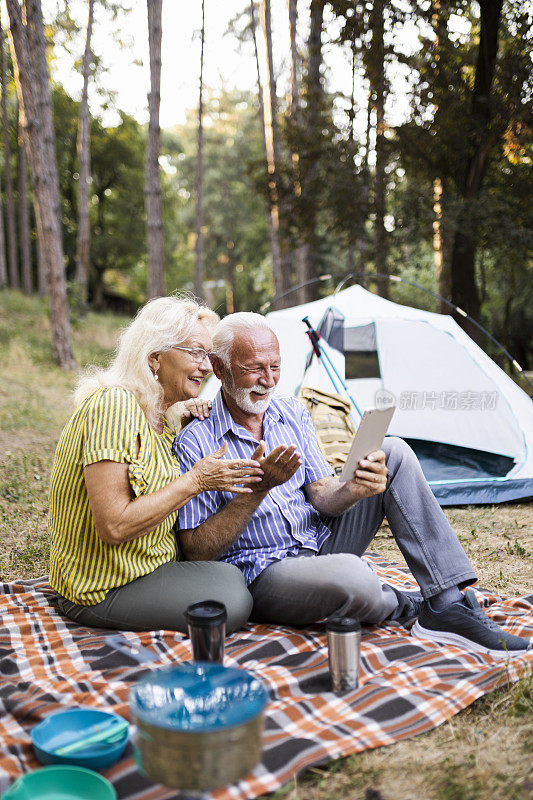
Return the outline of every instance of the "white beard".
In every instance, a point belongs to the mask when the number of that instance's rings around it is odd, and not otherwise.
[[[230,381],[224,387],[225,391],[229,394],[236,403],[240,409],[248,413],[255,414],[262,414],[266,412],[270,404],[274,388],[265,392],[264,388],[259,386],[248,388],[237,388],[234,383],[233,376],[230,376]],[[252,392],[256,392],[260,394],[264,395],[265,399],[253,401],[250,396]]]

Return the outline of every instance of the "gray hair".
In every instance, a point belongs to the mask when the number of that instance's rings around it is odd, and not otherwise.
[[[176,295],[152,299],[141,308],[134,319],[121,333],[113,359],[107,368],[90,367],[80,378],[74,394],[75,404],[79,405],[86,397],[99,388],[121,387],[132,391],[142,408],[150,424],[154,427],[162,413],[163,389],[153,376],[148,360],[151,354],[168,350],[177,344],[181,344],[187,340],[197,322],[202,322],[211,333],[219,317],[206,306],[199,304],[191,295]],[[179,403],[166,410],[166,416],[171,424],[177,424],[180,416]]]
[[[223,363],[228,369],[230,366],[234,339],[236,331],[250,332],[258,328],[266,329],[270,331],[275,335],[271,327],[264,316],[253,312],[238,312],[225,316],[217,325],[213,334],[213,344],[212,351]]]

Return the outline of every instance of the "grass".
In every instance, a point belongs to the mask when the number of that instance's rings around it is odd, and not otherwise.
[[[1,291],[0,296],[0,454],[0,580],[34,577],[47,572],[49,548],[46,528],[49,477],[58,436],[72,410],[71,392],[76,380],[76,374],[64,372],[52,363],[47,302],[37,297],[27,298],[15,292]],[[91,363],[105,363],[115,345],[118,331],[125,320],[112,315],[90,313],[84,320],[73,320],[72,329],[74,350],[78,365],[82,368]]]
[[[533,781],[530,765],[533,761],[533,685],[530,677],[508,687],[503,687],[484,697],[440,727],[420,737],[334,761],[321,768],[314,768],[271,795],[270,800],[459,800],[525,800],[532,795]],[[0,580],[37,577],[48,572],[48,539],[46,530],[48,481],[57,438],[72,409],[69,394],[77,377],[52,365],[46,302],[4,290],[0,295],[0,555]],[[500,594],[517,595],[531,591],[531,554],[533,550],[533,503],[449,509],[445,511],[480,577],[480,584]],[[105,362],[114,346],[117,333],[124,320],[110,315],[91,314],[73,324],[74,350],[79,365]],[[383,525],[374,541],[373,550],[396,561],[403,561],[387,526]]]

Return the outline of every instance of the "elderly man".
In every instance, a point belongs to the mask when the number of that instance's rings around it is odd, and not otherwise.
[[[362,460],[352,480],[341,484],[318,448],[314,427],[304,406],[295,398],[272,398],[281,369],[278,340],[264,318],[251,312],[229,315],[218,324],[213,339],[212,369],[223,384],[207,419],[193,420],[178,436],[174,446],[183,473],[204,456],[227,444],[226,457],[258,460],[264,473],[251,490],[235,497],[229,493],[206,491],[194,498],[179,511],[179,538],[185,558],[197,560],[221,559],[241,568],[254,600],[254,620],[302,626],[332,615],[354,616],[363,622],[380,623],[388,619],[402,621],[418,616],[412,633],[434,641],[459,645],[500,656],[529,649],[529,641],[504,632],[485,615],[471,591],[459,591],[476,581],[475,573],[446,518],[428,486],[415,455],[406,443],[396,438],[386,438],[382,449]],[[381,582],[365,560],[360,559],[385,518],[423,594],[401,592]]]

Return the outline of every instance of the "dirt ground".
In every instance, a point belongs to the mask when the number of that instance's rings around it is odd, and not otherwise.
[[[533,502],[483,506],[446,508],[445,513],[469,557],[474,564],[479,577],[479,586],[510,596],[533,592],[532,556],[533,552]],[[373,550],[395,561],[404,562],[386,523],[381,528],[372,546]]]

